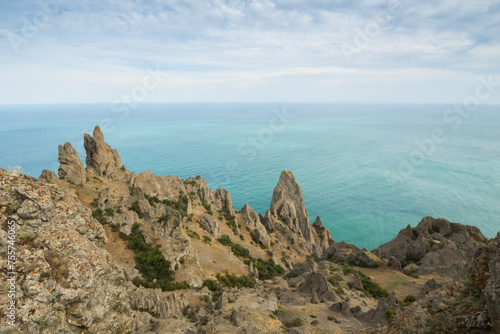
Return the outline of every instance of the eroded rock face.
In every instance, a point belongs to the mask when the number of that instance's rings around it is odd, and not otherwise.
[[[174,268],[180,266],[182,261],[191,258],[193,253],[189,239],[185,232],[183,231],[181,221],[181,216],[179,212],[169,207],[165,207],[166,213],[159,221],[153,223],[152,227],[155,234],[164,238],[168,247],[163,248],[162,252],[165,258],[169,260]]]
[[[186,188],[184,184],[179,177],[174,176],[170,175],[166,176],[160,176],[153,174],[149,169],[137,175],[133,182],[133,186],[138,188],[142,190],[145,194],[152,196],[157,196],[161,200],[165,199],[174,200],[178,200],[179,195],[180,193],[185,194],[186,192]]]
[[[321,273],[311,272],[307,277],[305,281],[298,289],[298,291],[307,293],[313,298],[315,293],[321,302],[326,300],[334,302],[338,300],[335,294],[330,288],[326,279]]]
[[[137,310],[147,310],[148,313],[160,319],[166,319],[174,317],[182,318],[183,316],[182,311],[186,305],[186,300],[184,296],[178,293],[173,292],[168,294],[164,293],[159,289],[148,289],[140,287],[128,296],[130,305]]]
[[[304,203],[301,190],[294,177],[290,171],[283,171],[277,185],[274,190],[270,210],[272,215],[286,223],[293,231],[300,233],[307,241],[311,241],[311,236],[310,223]]]
[[[481,289],[486,301],[486,307],[494,329],[498,332],[500,332],[500,233],[498,233],[496,238],[492,239],[485,245],[484,245],[476,255],[474,260],[470,266],[469,274],[474,284]]]
[[[104,175],[110,178],[121,168],[121,159],[116,149],[111,148],[108,144],[104,142],[104,137],[98,125],[96,126],[92,137],[88,134],[84,134],[84,144],[87,156],[86,158],[87,170],[93,174],[100,176]]]
[[[56,174],[52,171],[45,169],[44,169],[38,179],[40,181],[48,183],[54,184],[57,182],[58,178]]]
[[[59,178],[66,180],[73,183],[81,185],[85,184],[86,176],[85,169],[76,151],[68,141],[63,145],[59,145],[59,153],[58,162],[61,164],[58,170]],[[51,173],[45,173],[45,177],[51,178]]]
[[[247,204],[240,210],[244,221],[260,244],[265,247],[270,247],[271,238],[267,232],[266,228],[261,222],[259,215]]]
[[[35,179],[24,175],[7,177],[0,175],[0,202],[18,208],[17,213],[11,216],[17,220],[18,236],[26,236],[26,239],[18,240],[17,257],[18,272],[17,281],[19,287],[17,301],[18,330],[27,333],[79,332],[83,330],[89,333],[133,333],[136,325],[130,315],[130,308],[125,297],[127,288],[125,276],[112,260],[110,255],[102,247],[107,240],[103,227],[91,215],[90,211],[82,206],[74,196],[66,190],[53,185],[39,182]],[[6,282],[5,271],[8,262],[1,261],[2,272],[0,282]],[[0,326],[4,329],[8,328],[5,317],[1,317]],[[6,294],[1,294],[0,300],[5,306],[7,302]],[[7,220],[5,212],[0,209],[0,220]]]
[[[212,216],[208,214],[204,214],[201,218],[200,220],[200,224],[202,227],[204,229],[211,235],[216,238],[222,237],[221,236],[220,227],[217,221],[214,220]]]
[[[228,212],[232,217],[236,214],[236,210],[234,208],[231,195],[230,194],[227,190],[221,188],[217,188],[213,193],[214,193],[215,203],[215,209],[218,210],[224,210]]]
[[[464,272],[466,263],[474,256],[482,244],[488,240],[478,229],[472,226],[466,226],[456,223],[450,223],[447,219],[429,217],[425,217],[415,228],[408,227],[400,231],[397,237],[374,250],[373,253],[379,256],[387,258],[393,257],[402,263],[415,262],[419,262],[420,264],[416,273],[419,274],[438,273],[445,276],[452,277],[459,276]]]

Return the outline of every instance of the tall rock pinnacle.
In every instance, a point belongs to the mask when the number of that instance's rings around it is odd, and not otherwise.
[[[281,220],[294,231],[302,235],[307,241],[311,241],[310,221],[303,201],[302,192],[293,175],[290,171],[282,171],[279,181],[274,190],[270,209],[273,216]]]
[[[310,221],[303,200],[302,192],[293,175],[290,171],[282,171],[280,178],[277,185],[274,190],[270,210],[270,215],[284,223],[293,231],[304,237],[306,241],[306,249],[316,256],[322,257],[332,241],[331,234],[323,225],[319,217],[318,217],[313,225],[310,225]],[[266,229],[270,224],[270,218],[266,213],[267,221],[264,218]]]
[[[86,158],[87,170],[88,171],[99,176],[108,174],[108,172],[112,172],[121,167],[121,159],[116,149],[111,148],[108,144],[104,142],[104,138],[99,126],[96,126],[92,137],[88,134],[84,134],[84,144],[87,156]]]

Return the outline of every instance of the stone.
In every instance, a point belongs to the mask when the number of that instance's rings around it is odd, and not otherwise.
[[[81,185],[85,184],[86,180],[86,176],[85,169],[76,151],[68,141],[63,145],[59,145],[59,153],[58,162],[61,164],[58,170],[59,178],[75,184]]]

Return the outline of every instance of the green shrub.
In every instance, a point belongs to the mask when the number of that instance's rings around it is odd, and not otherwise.
[[[173,200],[170,200],[166,199],[162,201],[163,204],[177,211],[181,214],[181,217],[188,217],[187,210],[189,201],[188,197],[184,195],[180,191],[177,201]]]
[[[303,325],[303,320],[300,318],[296,318],[292,319],[292,322],[291,327],[299,327]]]
[[[105,210],[105,214],[106,216],[110,216],[110,217],[114,215],[114,209],[112,208],[106,208]]]
[[[403,300],[408,303],[412,303],[412,302],[416,301],[416,297],[413,295],[407,295],[405,299]]]
[[[186,282],[172,283],[174,271],[170,269],[171,265],[170,261],[166,260],[158,247],[154,248],[145,242],[145,237],[139,229],[139,224],[135,223],[132,228],[132,233],[128,238],[128,246],[136,255],[136,269],[141,273],[142,277],[135,279],[133,283],[138,286],[141,285],[147,288],[160,288],[164,291],[169,291],[173,290],[189,288],[189,286]]]
[[[139,205],[138,201],[136,201],[132,203],[131,207],[129,207],[129,210],[132,211],[136,212],[138,214],[139,218],[143,218],[143,214],[139,206]]]
[[[258,269],[259,277],[259,279],[263,280],[270,279],[276,276],[282,276],[285,272],[284,268],[280,265],[275,263],[273,259],[265,260],[259,258],[259,259],[253,261],[253,266]]]
[[[203,281],[203,285],[207,287],[210,291],[216,292],[221,290],[221,287],[217,281],[208,279]]]
[[[387,298],[390,294],[386,291],[388,290],[383,289],[378,285],[372,281],[369,277],[365,275],[361,272],[358,272],[359,277],[362,284],[365,290],[365,292],[367,292],[372,296],[377,299],[383,298]]]
[[[396,311],[393,309],[392,308],[388,308],[387,310],[386,308],[385,314],[384,314],[387,320],[390,322],[393,320],[396,314]]]
[[[140,228],[140,224],[136,222],[132,225],[131,232],[134,233]]]
[[[223,284],[228,287],[232,287],[243,288],[243,287],[252,288],[255,286],[256,282],[254,278],[253,277],[249,277],[245,275],[239,277],[233,274],[227,274],[229,273],[224,274],[218,273],[216,276],[219,282]]]

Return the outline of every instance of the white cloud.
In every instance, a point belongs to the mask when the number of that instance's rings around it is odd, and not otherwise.
[[[60,11],[52,15],[49,22],[15,55],[5,37],[0,44],[0,52],[5,55],[0,61],[0,86],[5,93],[0,98],[0,103],[23,102],[21,90],[29,90],[32,101],[47,101],[48,96],[68,103],[68,97],[78,97],[74,102],[105,101],[120,87],[131,85],[150,67],[160,65],[171,75],[168,87],[178,86],[176,98],[202,101],[203,89],[211,92],[210,98],[226,99],[235,96],[266,100],[273,95],[268,90],[276,89],[276,97],[282,91],[298,91],[302,100],[337,100],[339,96],[330,93],[332,88],[342,91],[341,100],[373,101],[373,95],[359,93],[355,86],[376,85],[377,97],[392,98],[393,85],[412,87],[414,91],[434,81],[447,82],[449,87],[464,87],[474,74],[499,73],[500,30],[490,22],[500,19],[500,10],[494,1],[468,2],[463,0],[426,3],[401,1],[401,5],[388,24],[383,24],[378,33],[370,37],[365,45],[347,61],[341,50],[342,45],[355,45],[355,38],[388,6],[388,1],[355,1],[334,5],[330,2],[284,1],[259,0],[251,1],[230,1],[218,0],[185,2],[173,0],[143,2],[128,0],[89,1],[71,2],[60,0]],[[0,24],[0,35],[10,32],[21,34],[25,18],[40,9],[35,2],[20,2],[0,10],[9,13],[9,19]],[[418,99],[404,95],[409,100],[447,101],[453,99],[452,92],[442,94],[435,90],[421,89],[426,95]],[[190,95],[190,88],[200,90],[197,96]],[[63,90],[65,94],[49,93],[55,88]]]

